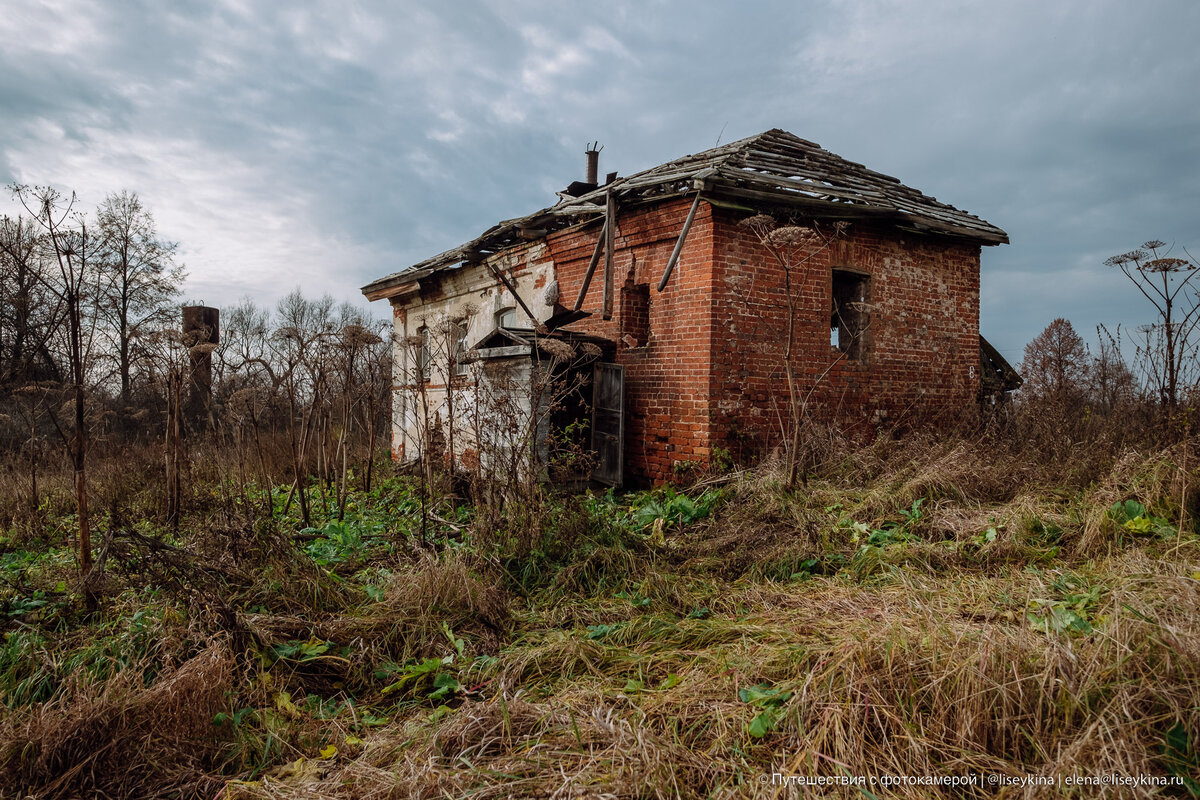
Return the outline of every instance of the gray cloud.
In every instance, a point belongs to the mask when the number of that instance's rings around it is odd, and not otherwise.
[[[1196,245],[1200,136],[1193,88],[1200,84],[1200,61],[1193,56],[1200,7],[1184,0],[1135,6],[1116,2],[842,2],[727,4],[648,2],[603,6],[476,0],[434,8],[415,3],[311,4],[299,9],[247,0],[163,4],[64,1],[15,7],[0,22],[0,109],[0,179],[54,183],[77,190],[88,205],[123,187],[140,192],[166,235],[179,240],[191,273],[188,295],[224,305],[247,293],[269,303],[294,286],[358,302],[357,286],[466,240],[494,222],[541,207],[582,170],[582,145],[593,138],[605,144],[602,169],[626,173],[772,127],[783,127],[1008,229],[1014,244],[985,250],[982,312],[984,332],[1012,359],[1052,317],[1067,316],[1085,333],[1099,322],[1133,324],[1148,320],[1145,307],[1101,261],[1150,237]]]

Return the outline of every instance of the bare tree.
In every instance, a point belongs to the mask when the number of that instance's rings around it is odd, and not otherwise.
[[[62,371],[52,351],[55,338],[60,332],[65,319],[64,307],[61,294],[53,290],[53,275],[47,275],[47,269],[58,269],[49,262],[41,228],[35,221],[21,217],[14,219],[6,216],[0,219],[0,390],[22,386],[35,381],[62,381]]]
[[[390,425],[390,415],[385,413],[389,410],[393,392],[391,383],[392,369],[391,360],[392,354],[391,325],[385,322],[375,324],[373,331],[379,341],[372,339],[364,343],[359,376],[355,384],[360,398],[357,403],[362,419],[360,430],[366,431],[366,437],[362,486],[364,491],[371,491],[374,463],[381,425]]]
[[[90,334],[85,328],[84,306],[89,299],[94,298],[96,277],[92,254],[92,240],[85,220],[73,211],[76,200],[74,194],[68,200],[51,187],[36,187],[13,185],[13,192],[27,210],[46,232],[46,240],[58,269],[57,282],[44,284],[62,301],[68,321],[67,350],[73,411],[73,429],[69,430],[54,417],[55,425],[68,447],[74,474],[78,531],[78,557],[88,606],[95,606],[95,596],[89,584],[93,565],[91,547],[86,460],[89,445],[87,422],[87,388],[85,384],[90,353]]]
[[[783,270],[787,314],[782,362],[788,386],[789,408],[788,430],[784,431],[786,446],[785,451],[788,489],[794,488],[801,469],[801,431],[807,421],[807,404],[813,393],[811,388],[829,373],[827,369],[806,393],[802,392],[795,371],[793,356],[796,334],[797,296],[797,271],[819,254],[828,249],[845,228],[845,223],[835,223],[832,232],[825,232],[815,226],[779,225],[771,215],[759,214],[743,220],[740,224],[753,234]],[[857,339],[866,329],[846,325],[847,330]],[[837,360],[841,361],[852,350],[845,348]]]
[[[122,192],[108,195],[97,211],[96,226],[96,265],[102,275],[101,294],[98,310],[113,343],[116,366],[120,381],[120,400],[127,404],[130,398],[133,371],[143,354],[136,345],[139,334],[170,324],[176,309],[173,303],[185,274],[184,269],[173,261],[177,244],[159,239],[152,213],[144,207],[136,193]]]
[[[1121,349],[1121,332],[1118,326],[1115,335],[1102,325],[1097,327],[1099,342],[1099,348],[1089,367],[1089,398],[1093,407],[1101,413],[1109,414],[1131,403],[1138,394],[1138,386],[1134,375],[1124,359]]]
[[[1081,401],[1088,381],[1089,356],[1086,346],[1069,321],[1063,318],[1056,318],[1026,346],[1021,371],[1024,381],[1022,388],[1023,397],[1068,405]]]
[[[1145,339],[1139,344],[1139,355],[1143,361],[1148,383],[1166,409],[1169,421],[1174,419],[1182,393],[1197,382],[1197,350],[1200,345],[1194,338],[1197,324],[1200,320],[1200,298],[1193,280],[1200,266],[1184,249],[1186,258],[1172,257],[1170,248],[1164,242],[1153,240],[1144,243],[1141,248],[1107,259],[1105,263],[1118,268],[1154,307],[1158,316],[1158,321],[1141,329]]]

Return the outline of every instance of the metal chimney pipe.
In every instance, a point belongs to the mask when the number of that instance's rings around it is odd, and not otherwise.
[[[588,145],[588,149],[585,151],[586,159],[586,182],[593,185],[598,185],[598,164],[599,154],[603,147],[597,147],[598,141]]]

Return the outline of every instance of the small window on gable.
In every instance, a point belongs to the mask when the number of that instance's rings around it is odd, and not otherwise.
[[[516,311],[515,307],[510,307],[497,312],[496,317],[496,323],[499,328],[515,328],[517,320]]]
[[[860,361],[866,360],[866,334],[869,324],[868,304],[869,300],[869,276],[849,270],[834,269],[832,273],[832,295],[830,329],[831,345],[846,354],[849,358]]]
[[[427,381],[431,380],[432,374],[432,353],[429,327],[424,325],[417,330],[417,336],[419,340],[418,363],[418,367],[421,379]]]
[[[466,353],[467,346],[468,325],[466,319],[452,323],[450,331],[453,357],[452,373],[456,376],[466,375],[468,371],[468,365],[463,361],[463,357]]]

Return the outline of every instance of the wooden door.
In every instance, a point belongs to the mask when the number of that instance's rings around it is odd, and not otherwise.
[[[593,385],[594,389],[592,429],[592,448],[597,457],[597,464],[592,476],[595,481],[611,486],[621,486],[623,478],[623,366],[609,363],[599,363],[594,366]]]

